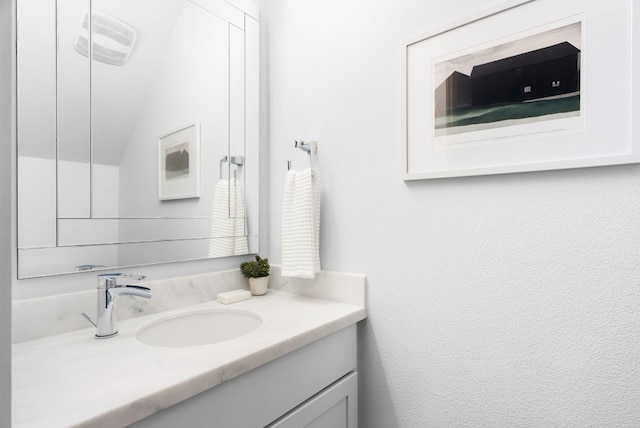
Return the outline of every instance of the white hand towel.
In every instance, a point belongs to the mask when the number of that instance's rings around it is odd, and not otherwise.
[[[281,276],[305,278],[312,278],[321,270],[319,254],[320,204],[319,180],[310,168],[302,171],[291,170],[286,174],[283,207],[282,234],[282,257]]]
[[[242,186],[234,177],[230,180],[221,180],[217,183],[214,193],[210,234],[211,239],[209,249],[209,257],[215,257],[246,254],[248,253],[248,247],[245,229],[245,220],[244,197]]]

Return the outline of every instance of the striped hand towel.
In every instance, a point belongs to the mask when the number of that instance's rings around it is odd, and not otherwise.
[[[214,193],[210,234],[211,239],[209,250],[209,257],[215,257],[248,254],[248,247],[245,226],[244,194],[241,183],[233,177],[231,180],[220,180],[216,186]]]
[[[305,278],[312,278],[321,270],[319,254],[320,206],[320,196],[318,179],[311,169],[300,171],[291,170],[286,174],[283,205],[282,234],[282,263],[281,272],[282,276]]]

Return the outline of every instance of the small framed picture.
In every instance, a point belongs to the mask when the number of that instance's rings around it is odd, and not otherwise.
[[[164,200],[200,197],[200,126],[198,122],[194,122],[160,136],[159,141],[159,199]]]

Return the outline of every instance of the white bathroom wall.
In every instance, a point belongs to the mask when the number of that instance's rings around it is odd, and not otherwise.
[[[12,19],[13,1],[0,1],[0,8],[0,427],[7,428],[11,427],[11,316],[12,312],[11,303],[11,279],[14,272],[15,255],[12,250],[14,237],[12,215],[15,206],[12,202],[14,180],[13,155],[14,139],[12,131],[12,121],[16,119],[13,114],[13,72],[12,49],[13,51]]]
[[[501,0],[378,0],[374,2],[362,0],[266,0],[261,2],[269,84],[269,207],[270,261],[280,262],[281,207],[286,161],[291,158],[296,169],[307,167],[307,155],[293,148],[293,139],[317,139],[319,146],[316,165],[320,175],[322,192],[321,257],[324,270],[366,272],[368,280],[368,318],[359,330],[360,427],[372,427],[640,426],[640,310],[640,169],[638,165],[450,179],[404,183],[400,178],[401,103],[401,42],[496,4]]]

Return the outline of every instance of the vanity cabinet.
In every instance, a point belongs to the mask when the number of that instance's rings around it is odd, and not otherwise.
[[[137,428],[157,428],[183,426],[196,427],[247,427],[297,428],[306,426],[318,428],[357,427],[357,358],[356,325],[354,324],[300,348],[173,406],[158,412],[132,425]]]

